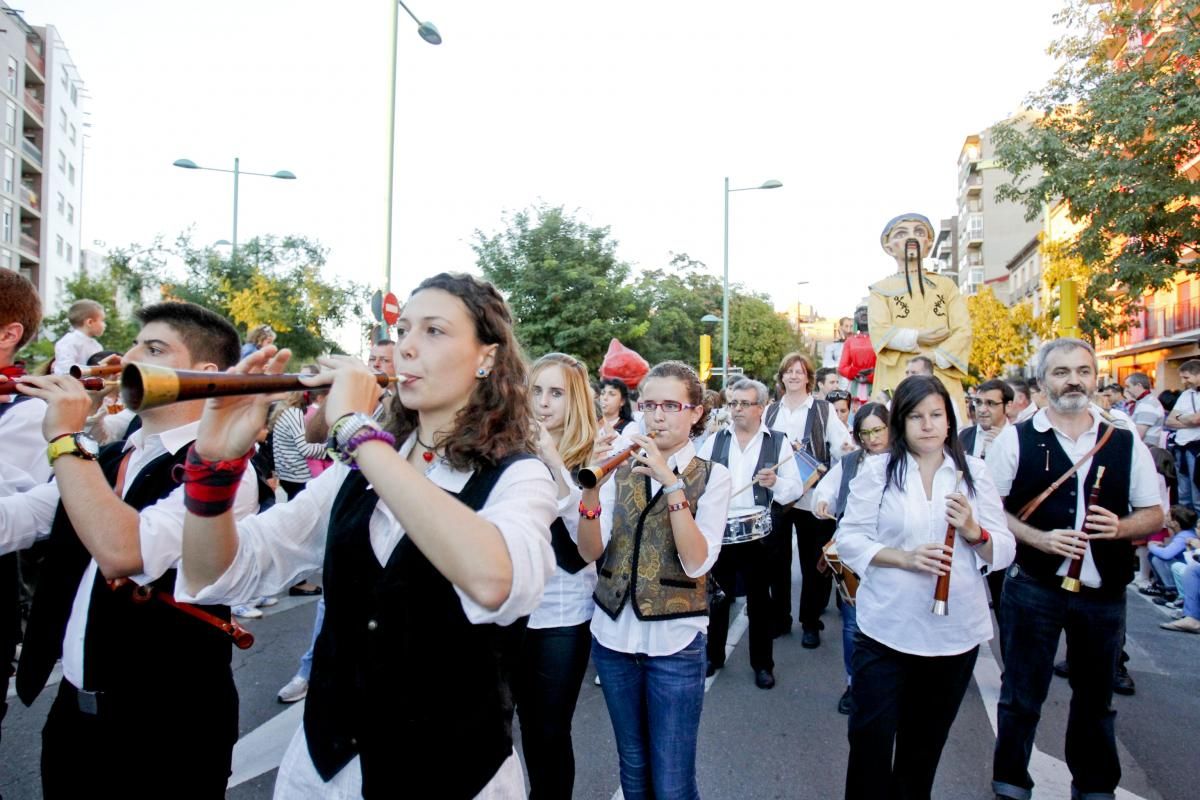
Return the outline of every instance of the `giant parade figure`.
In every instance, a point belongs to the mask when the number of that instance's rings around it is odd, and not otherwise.
[[[881,234],[881,247],[896,260],[897,272],[870,286],[868,305],[870,338],[877,354],[873,389],[876,394],[884,390],[892,391],[904,377],[908,362],[918,356],[925,356],[933,362],[935,375],[946,387],[958,408],[961,418],[965,418],[964,395],[961,382],[967,375],[972,332],[966,303],[953,280],[943,275],[925,273],[921,263],[931,250],[934,236],[932,225],[924,215],[906,212],[889,221]]]

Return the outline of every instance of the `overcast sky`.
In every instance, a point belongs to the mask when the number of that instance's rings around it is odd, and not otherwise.
[[[438,25],[445,42],[436,48],[419,39],[411,19],[400,18],[394,285],[402,295],[425,276],[447,269],[473,269],[472,231],[500,229],[503,213],[542,201],[576,210],[590,224],[610,227],[621,257],[641,269],[663,266],[672,252],[685,252],[721,273],[723,177],[739,188],[778,178],[785,188],[731,195],[731,278],[772,296],[779,308],[800,299],[829,316],[849,314],[868,286],[893,268],[878,246],[880,227],[893,214],[914,209],[936,219],[954,213],[957,156],[964,137],[1008,116],[1053,70],[1044,48],[1057,35],[1051,19],[1058,0],[869,0],[833,2],[666,0],[412,0],[412,11]],[[299,181],[242,178],[238,236],[305,234],[329,247],[331,270],[377,286],[383,283],[390,3],[386,0],[209,0],[203,4],[140,0],[12,0],[31,24],[57,26],[86,84],[91,124],[84,170],[83,244],[101,250],[193,227],[197,244],[231,237],[232,176],[172,168],[180,156],[204,165],[266,172],[289,168]]]

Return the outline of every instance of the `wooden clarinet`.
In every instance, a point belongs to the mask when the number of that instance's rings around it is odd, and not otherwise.
[[[1083,554],[1079,557],[1072,559],[1068,567],[1067,573],[1062,580],[1061,587],[1070,592],[1079,592],[1081,588],[1081,582],[1080,577],[1084,558]],[[1098,466],[1095,481],[1090,491],[1085,508],[1085,517],[1091,506],[1099,504],[1101,480],[1105,471],[1105,466]]]
[[[951,565],[947,565],[946,573],[937,577],[931,611],[935,616],[948,616],[948,601],[950,585]],[[951,549],[952,554],[955,543],[956,530],[953,524],[947,524],[943,545]],[[959,470],[956,474],[955,490],[962,481],[963,473]]]

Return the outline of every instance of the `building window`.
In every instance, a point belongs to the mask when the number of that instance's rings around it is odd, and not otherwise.
[[[11,101],[6,101],[5,116],[5,141],[10,144],[15,144],[17,113],[16,105]]]
[[[65,257],[67,261],[73,263],[73,248],[71,244],[67,243],[65,246]]]
[[[12,251],[5,249],[0,249],[0,266],[9,269],[13,269],[13,255]]]
[[[64,238],[60,235],[56,235],[56,254],[61,257],[64,253]]]
[[[72,84],[70,88],[70,99],[72,104],[76,106],[78,105],[78,90],[76,85]]]
[[[66,133],[68,124],[67,119],[67,114],[64,108],[60,107],[60,130]]]
[[[61,84],[64,89],[68,89],[69,78],[66,66],[64,65],[61,70]]]
[[[76,174],[75,166],[71,163],[68,167],[68,179],[70,184],[73,185],[75,184]]]
[[[981,268],[975,268],[970,271],[970,282],[973,284],[982,284],[984,280],[984,270]]]
[[[62,192],[57,192],[57,209],[58,213],[63,214],[65,213],[65,198]]]
[[[66,166],[67,162],[66,155],[64,151],[60,149],[57,154],[58,154],[58,167],[61,172],[66,172]]]
[[[75,125],[71,123],[70,128],[69,138],[71,143],[74,144],[77,142],[77,130]]]
[[[73,224],[75,216],[75,210],[72,204],[67,204],[66,209],[66,219],[69,224]]]
[[[17,92],[18,78],[18,61],[10,55],[7,60],[7,81],[6,85],[9,93],[15,96]]]
[[[3,181],[3,189],[5,193],[13,194],[14,188],[15,160],[14,153],[10,150],[4,150]]]
[[[14,213],[12,204],[5,200],[3,210],[0,214],[0,239],[7,243],[13,241],[13,225]]]

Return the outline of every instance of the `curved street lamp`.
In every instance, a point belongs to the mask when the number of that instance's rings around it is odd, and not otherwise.
[[[233,221],[231,250],[231,260],[236,260],[237,252],[238,207],[239,179],[240,175],[247,175],[286,180],[294,180],[298,177],[290,170],[280,170],[273,173],[265,173],[245,171],[240,169],[240,159],[235,157],[233,170],[201,166],[186,158],[181,158],[174,161],[172,165],[183,169],[213,171],[233,174],[234,178],[233,189]]]
[[[772,179],[765,181],[761,185],[731,189],[729,185],[729,179],[727,176],[724,180],[724,236],[723,259],[724,264],[723,277],[722,326],[722,390],[728,385],[729,356],[728,351],[729,329],[729,196],[731,192],[780,188],[784,185],[780,181]]]

